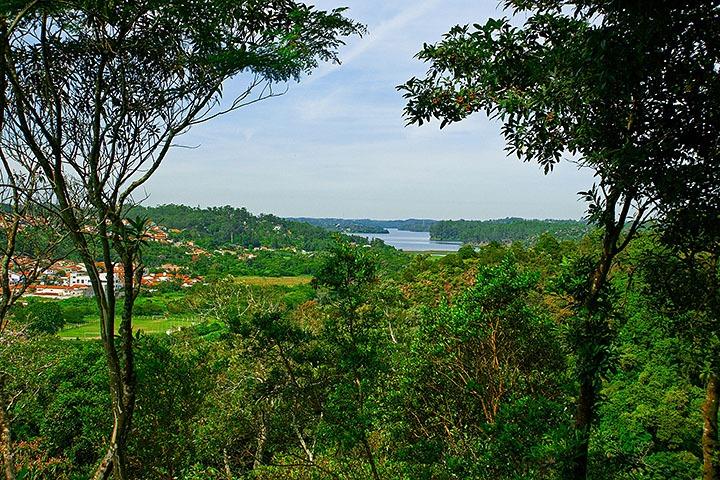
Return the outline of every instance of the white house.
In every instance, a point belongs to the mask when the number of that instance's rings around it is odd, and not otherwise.
[[[72,272],[69,277],[68,284],[70,286],[82,286],[91,287],[92,283],[89,275],[84,273],[76,272]],[[116,288],[121,288],[121,279],[116,275],[114,275],[114,280]],[[100,273],[100,280],[103,285],[107,283],[107,273]]]

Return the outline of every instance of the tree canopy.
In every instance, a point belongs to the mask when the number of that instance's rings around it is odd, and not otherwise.
[[[128,218],[129,211],[145,195],[140,189],[156,172],[179,137],[195,125],[277,94],[277,84],[299,79],[323,61],[337,61],[337,50],[345,36],[362,32],[362,27],[345,17],[342,8],[326,12],[293,0],[257,1],[132,0],[125,1],[67,0],[57,1],[8,1],[0,5],[0,107],[4,121],[0,130],[0,150],[27,172],[40,172],[52,191],[53,197],[46,205],[64,224],[88,272],[100,314],[100,331],[108,367],[114,424],[107,449],[94,475],[94,479],[129,478],[126,446],[135,405],[137,377],[134,366],[133,306],[140,291],[143,268],[142,254],[148,224],[146,218]],[[246,87],[229,99],[224,98],[225,81],[242,76]],[[122,303],[119,346],[115,340],[116,304]],[[115,284],[124,289],[121,302]],[[116,281],[116,263],[122,268]]]
[[[575,303],[579,320],[574,337],[584,340],[576,345],[579,387],[576,421],[578,443],[575,467],[569,471],[568,478],[585,478],[587,473],[589,434],[594,418],[600,376],[607,363],[613,330],[612,313],[601,306],[607,293],[608,278],[618,255],[627,247],[649,215],[673,219],[680,232],[703,232],[705,221],[717,222],[717,202],[720,197],[719,120],[720,2],[675,1],[639,2],[546,0],[538,2],[507,0],[502,4],[518,16],[514,19],[491,19],[483,25],[457,25],[439,43],[424,46],[418,57],[430,65],[425,78],[413,78],[399,88],[407,100],[405,112],[409,124],[421,124],[437,118],[443,127],[479,111],[500,120],[508,151],[524,160],[537,162],[547,174],[564,157],[593,172],[598,181],[580,195],[587,203],[588,219],[603,229],[602,252],[584,268],[588,293]]]

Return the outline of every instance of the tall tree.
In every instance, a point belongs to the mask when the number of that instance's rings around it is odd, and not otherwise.
[[[60,222],[48,211],[47,207],[52,198],[52,192],[48,183],[44,181],[37,167],[23,172],[4,148],[0,148],[0,336],[5,333],[9,324],[11,310],[33,284],[57,261],[68,253],[63,244],[66,237],[59,228]],[[0,371],[0,452],[4,466],[4,475],[7,480],[16,479],[10,422],[6,409],[5,374]],[[7,104],[8,80],[6,75],[0,75],[0,105]],[[5,110],[0,107],[0,133],[4,130],[6,123]]]
[[[405,377],[401,385],[406,421],[405,434],[415,449],[426,454],[409,455],[417,458],[419,464],[444,463],[445,476],[459,478],[552,478],[558,463],[532,457],[538,440],[552,435],[551,430],[558,418],[555,414],[538,419],[537,409],[541,404],[550,406],[559,395],[564,378],[565,358],[553,321],[536,306],[540,274],[523,270],[512,256],[507,256],[496,266],[479,266],[474,285],[466,288],[449,302],[445,301],[435,308],[424,311],[418,325],[416,336],[402,361]],[[504,419],[510,419],[514,433],[508,436]],[[526,410],[523,416],[507,414],[514,410]],[[546,415],[551,408],[541,410]],[[506,448],[511,444],[520,448]]]
[[[130,431],[136,396],[132,322],[134,300],[139,294],[145,222],[126,218],[144,184],[156,172],[180,136],[195,125],[254,102],[276,95],[276,84],[299,78],[323,61],[334,61],[343,36],[360,32],[361,28],[343,15],[343,10],[321,11],[293,0],[251,1],[134,0],[125,1],[71,0],[58,2],[18,0],[3,3],[0,12],[0,66],[7,81],[6,126],[2,132],[0,148],[28,170],[39,170],[52,187],[56,212],[69,233],[87,269],[100,313],[100,329],[109,371],[114,424],[106,452],[93,478],[130,478],[125,445]],[[223,85],[234,77],[247,83],[242,93],[229,101],[223,98]],[[123,289],[118,342],[115,341],[118,288]]]
[[[598,182],[581,195],[588,201],[588,219],[603,230],[601,252],[587,272],[587,286],[577,300],[576,349],[579,388],[575,421],[578,441],[568,478],[585,478],[588,470],[588,448],[599,384],[612,334],[606,311],[602,306],[614,261],[656,207],[671,202],[682,203],[702,190],[695,187],[708,169],[714,168],[718,151],[720,80],[717,66],[720,62],[720,1],[673,1],[641,2],[546,0],[506,0],[503,5],[526,18],[490,20],[484,25],[456,26],[438,44],[425,46],[418,56],[431,65],[425,78],[414,78],[400,87],[408,101],[405,112],[409,122],[421,124],[435,118],[442,120],[441,127],[479,111],[501,121],[508,151],[527,161],[535,161],[548,173],[565,155],[593,171]],[[685,183],[693,188],[678,188]]]
[[[701,176],[692,182],[679,184],[676,188],[686,190],[695,190],[691,201],[669,201],[664,203],[660,215],[659,231],[664,245],[669,248],[670,268],[661,268],[652,264],[655,282],[658,286],[657,304],[670,309],[672,314],[678,319],[675,330],[691,340],[702,353],[697,363],[700,376],[705,379],[705,400],[702,411],[704,425],[701,442],[703,454],[703,480],[720,480],[720,430],[718,424],[718,411],[720,404],[720,292],[720,162],[716,161],[713,168],[705,168]]]
[[[323,327],[323,336],[329,348],[328,356],[333,365],[333,381],[335,385],[329,394],[325,407],[325,421],[332,427],[341,447],[347,448],[360,447],[370,468],[370,473],[367,477],[377,480],[381,478],[375,453],[372,448],[370,436],[377,411],[378,384],[386,368],[381,357],[385,334],[382,316],[375,297],[378,280],[377,273],[378,267],[377,260],[367,251],[338,238],[313,282],[318,289],[321,304],[325,306],[327,315]]]
[[[26,175],[13,169],[1,150],[0,159],[4,165],[0,169],[0,335],[5,334],[10,323],[12,309],[35,282],[57,261],[67,254],[67,250],[63,244],[65,237],[58,227],[59,222],[45,210],[45,203],[49,197],[47,190],[35,175]],[[4,463],[4,472],[6,480],[14,480],[16,476],[14,461],[11,423],[7,414],[6,405],[5,373],[0,371],[0,454]]]

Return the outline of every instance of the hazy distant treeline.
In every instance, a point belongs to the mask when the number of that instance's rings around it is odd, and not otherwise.
[[[427,219],[384,220],[362,219],[321,218],[298,217],[296,218],[289,218],[288,220],[303,222],[333,231],[343,231],[353,233],[387,233],[387,229],[397,229],[406,231],[423,232],[430,231],[431,226],[437,222],[437,220]]]

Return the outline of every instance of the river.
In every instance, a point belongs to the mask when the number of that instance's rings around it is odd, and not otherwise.
[[[382,240],[388,245],[404,251],[437,251],[454,252],[458,250],[463,244],[455,242],[442,242],[431,240],[429,232],[418,232],[406,231],[395,229],[386,229],[390,232],[386,234],[364,233],[356,233],[356,235],[371,239],[377,238]]]

